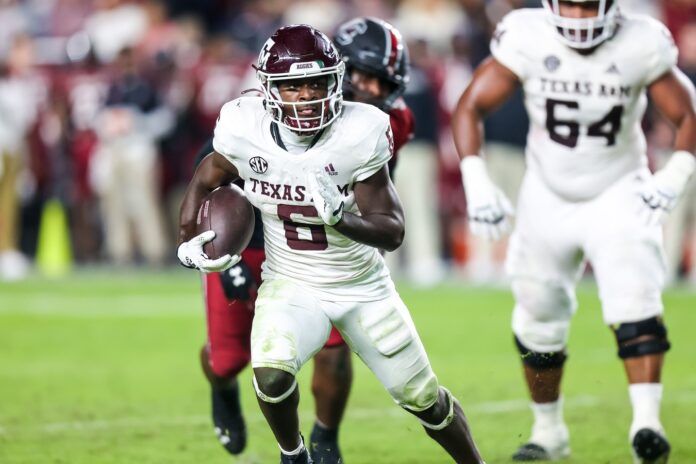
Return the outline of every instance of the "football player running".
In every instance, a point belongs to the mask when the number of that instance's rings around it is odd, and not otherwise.
[[[342,101],[343,63],[330,39],[308,25],[280,27],[266,43],[260,53],[257,68],[265,96],[236,99],[223,107],[213,140],[215,151],[202,162],[187,189],[180,216],[181,262],[193,262],[202,271],[218,271],[236,260],[236,256],[212,261],[203,255],[194,232],[197,209],[207,192],[242,177],[249,200],[262,212],[266,257],[263,267],[263,283],[259,286],[251,337],[251,359],[258,402],[281,448],[281,463],[312,463],[300,433],[297,409],[299,398],[295,374],[324,345],[333,324],[351,347],[378,377],[397,403],[420,418],[427,432],[459,463],[482,463],[459,404],[445,388],[439,386],[409,314],[397,293],[378,249],[392,250],[399,246],[404,234],[402,210],[386,166],[392,154],[393,139],[387,115],[370,105]]]
[[[459,152],[472,232],[494,238],[505,232],[512,209],[500,191],[490,180],[481,156],[482,118],[522,86],[531,123],[526,147],[528,170],[519,195],[516,224],[506,260],[516,304],[512,315],[512,327],[523,364],[534,416],[531,438],[512,456],[515,461],[555,460],[569,455],[569,434],[563,419],[560,390],[570,320],[576,308],[575,287],[586,259],[591,263],[597,280],[605,322],[614,332],[628,379],[633,418],[628,436],[636,463],[666,463],[670,449],[659,415],[662,394],[661,375],[664,354],[670,347],[664,322],[661,294],[665,274],[660,223],[679,198],[695,167],[696,125],[691,86],[676,68],[677,51],[668,30],[660,23],[646,16],[623,15],[614,0],[543,0],[544,8],[513,11],[500,22],[491,44],[492,56],[476,70],[475,76],[458,103],[454,119],[455,139]],[[646,143],[641,124],[648,93],[655,106],[676,128],[674,153],[666,166],[653,175],[647,170]]]
[[[223,272],[202,274],[208,334],[206,345],[201,349],[201,365],[211,386],[212,414],[216,435],[225,449],[232,454],[240,454],[246,446],[246,429],[240,403],[237,376],[246,366],[250,359],[249,339],[257,290],[261,282],[261,266],[265,257],[263,249],[263,232],[260,213],[257,213],[254,236],[238,263]],[[334,40],[346,64],[348,79],[344,80],[343,99],[373,104],[389,114],[394,140],[394,157],[388,162],[392,176],[399,149],[411,138],[414,126],[414,116],[401,97],[407,83],[409,67],[408,51],[399,32],[389,24],[376,18],[356,18],[341,25]],[[315,399],[316,420],[310,438],[311,454],[317,462],[338,463],[342,459],[338,442],[338,430],[347,402],[352,381],[352,372],[350,350],[336,329],[332,328],[328,341],[322,349],[315,354],[312,389]],[[212,137],[199,154],[197,165],[213,150]]]

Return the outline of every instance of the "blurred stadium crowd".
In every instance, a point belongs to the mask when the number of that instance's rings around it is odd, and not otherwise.
[[[511,8],[541,6],[538,0],[116,0],[0,0],[0,273],[0,281],[22,278],[36,261],[58,260],[57,268],[95,263],[173,265],[180,197],[192,173],[195,155],[211,134],[221,105],[258,85],[251,65],[268,36],[281,24],[309,23],[330,35],[339,23],[357,15],[376,16],[394,23],[409,43],[412,70],[405,97],[416,116],[416,136],[402,151],[396,180],[407,214],[407,236],[403,251],[390,258],[392,267],[419,284],[435,283],[450,268],[477,282],[495,282],[501,278],[505,244],[480,243],[467,233],[464,197],[457,158],[449,128],[450,115],[475,66],[488,55],[488,42],[498,20]],[[514,199],[524,170],[523,148],[528,124],[520,95],[487,120],[485,152],[493,179]],[[619,0],[622,10],[652,14],[667,24],[680,47],[680,67],[696,84],[696,0]],[[666,225],[666,244],[672,279],[684,277],[696,283],[696,182]],[[656,167],[671,151],[672,129],[649,112],[645,122],[649,137],[651,161]]]

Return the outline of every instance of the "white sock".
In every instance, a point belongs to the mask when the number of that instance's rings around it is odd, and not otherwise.
[[[557,401],[548,403],[538,403],[532,402],[531,407],[534,417],[534,424],[532,430],[531,442],[539,444],[547,448],[554,448],[563,444],[567,444],[568,438],[568,431],[563,419],[563,400],[561,396]]]
[[[660,420],[660,407],[663,390],[663,385],[660,383],[638,383],[629,385],[629,394],[633,410],[633,419],[630,431],[631,439],[640,428],[649,428],[664,433]]]
[[[557,401],[548,403],[539,403],[531,402],[531,408],[533,412],[535,421],[534,422],[535,427],[544,428],[553,428],[564,424],[563,419],[563,401],[561,397]]]
[[[298,447],[292,451],[287,451],[283,449],[280,445],[278,445],[282,453],[286,455],[293,456],[299,455],[305,448],[305,446],[302,438],[300,435],[300,443]]]

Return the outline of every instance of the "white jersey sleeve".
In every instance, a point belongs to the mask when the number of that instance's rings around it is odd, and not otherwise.
[[[377,142],[369,157],[366,162],[355,171],[354,178],[354,182],[361,182],[373,175],[385,165],[386,165],[393,155],[393,148],[394,148],[392,132],[388,117],[385,124],[380,124],[374,129],[377,133]]]
[[[521,79],[525,79],[530,74],[531,61],[533,57],[527,50],[528,34],[525,34],[526,29],[525,25],[525,16],[528,16],[526,10],[518,10],[505,16],[497,26],[490,44],[491,52],[495,59],[509,69]]]
[[[678,50],[668,29],[661,23],[651,18],[645,18],[646,30],[651,30],[651,40],[644,42],[649,52],[646,62],[647,74],[645,77],[645,84],[648,85],[664,75],[677,64]]]
[[[256,99],[249,97],[242,97],[231,101],[223,105],[214,130],[213,145],[214,150],[223,156],[235,166],[239,169],[242,150],[241,147],[244,143],[242,139],[249,123],[256,119],[245,114],[249,106],[245,100],[251,101]]]

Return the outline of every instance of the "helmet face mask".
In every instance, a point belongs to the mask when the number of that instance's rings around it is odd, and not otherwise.
[[[566,0],[565,3],[580,4],[592,3],[597,5],[597,14],[593,17],[575,18],[561,15],[561,0],[543,0],[542,4],[549,14],[549,20],[556,29],[562,42],[572,48],[586,50],[596,47],[613,36],[617,27],[619,15],[617,0]]]
[[[364,102],[373,104],[386,111],[390,110],[394,103],[403,93],[409,80],[409,57],[408,50],[399,31],[388,23],[378,18],[358,17],[343,23],[337,30],[334,41],[346,64],[346,69],[349,77],[344,83],[344,93],[350,94]],[[367,75],[377,77],[389,90],[388,94],[378,102],[361,92],[352,83],[353,70],[358,70]]]
[[[258,78],[262,86],[265,107],[275,122],[295,132],[314,133],[331,124],[340,114],[342,106],[342,84],[345,66],[341,60],[337,50],[326,36],[309,25],[293,25],[280,28],[267,41],[260,52],[256,68]],[[280,83],[296,80],[304,80],[326,76],[326,96],[310,101],[284,101],[278,87]],[[303,109],[311,106],[319,109],[318,114],[302,115]]]

